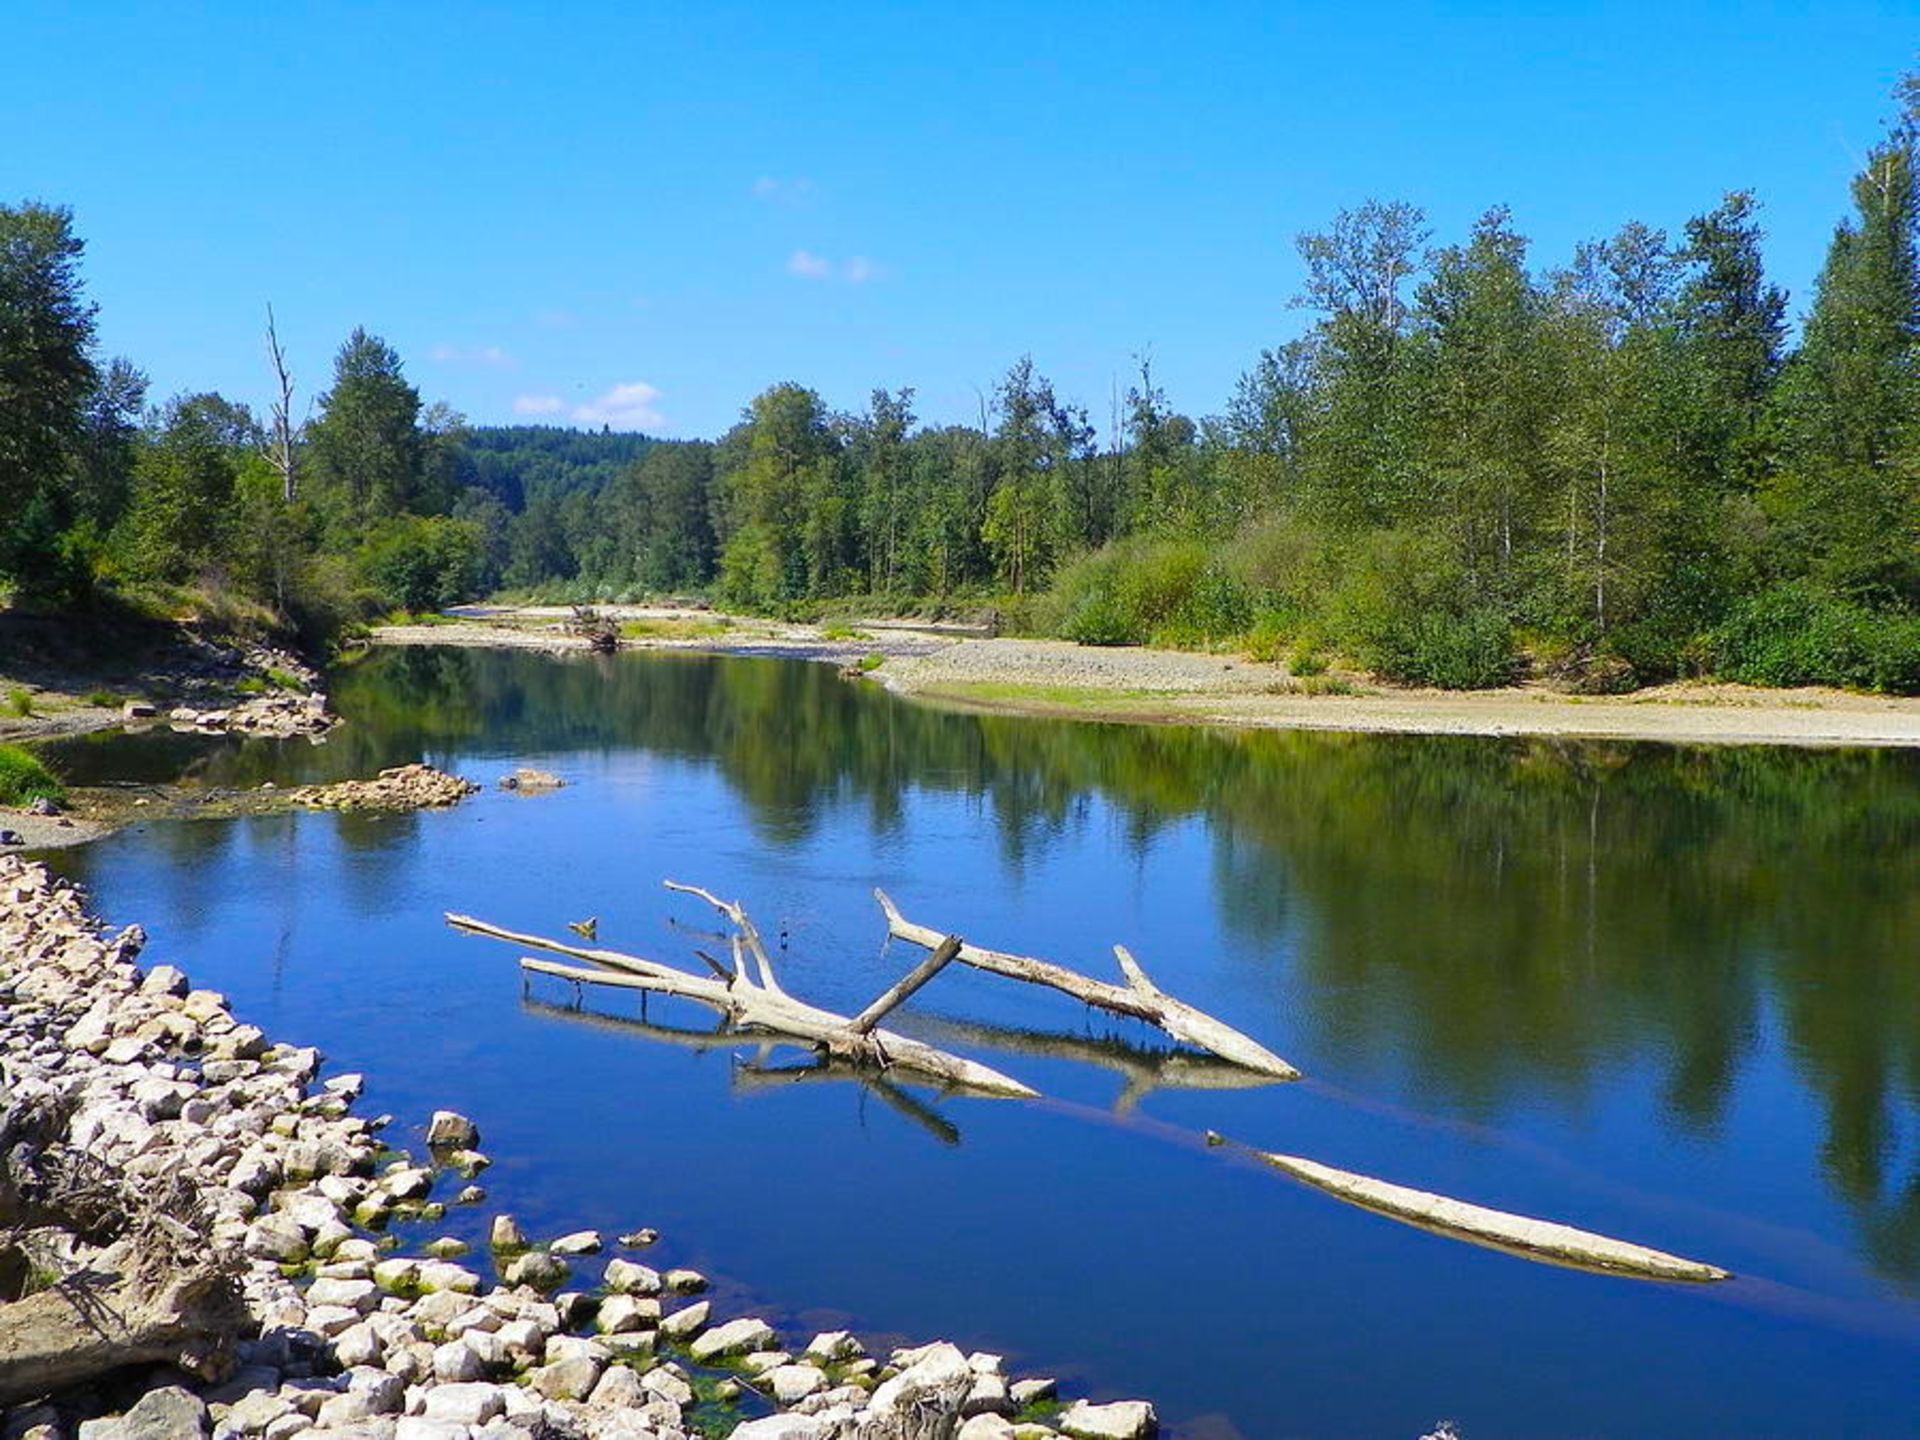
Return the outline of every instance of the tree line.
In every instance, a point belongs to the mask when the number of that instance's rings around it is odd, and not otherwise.
[[[1104,430],[1023,357],[994,386],[975,424],[921,425],[911,389],[876,389],[863,410],[843,415],[797,382],[771,386],[717,442],[674,442],[541,428],[473,429],[419,397],[390,346],[356,330],[308,424],[262,423],[218,395],[190,395],[144,411],[144,380],[126,361],[96,364],[69,216],[38,205],[0,211],[0,565],[20,592],[80,599],[106,580],[181,584],[212,574],[285,613],[332,615],[358,592],[417,609],[501,587],[585,598],[700,589],[733,606],[789,610],[836,597],[994,597],[1011,623],[1091,642],[1235,643],[1312,670],[1334,658],[1413,682],[1484,686],[1534,670],[1605,689],[1698,672],[1773,684],[1820,681],[1891,690],[1920,690],[1920,278],[1914,164],[1920,137],[1920,85],[1905,81],[1895,117],[1861,166],[1796,338],[1783,292],[1765,277],[1757,200],[1735,191],[1670,235],[1637,222],[1542,267],[1506,209],[1490,209],[1459,242],[1437,245],[1414,206],[1369,201],[1300,239],[1307,332],[1259,356],[1217,416],[1179,414],[1143,359]]]

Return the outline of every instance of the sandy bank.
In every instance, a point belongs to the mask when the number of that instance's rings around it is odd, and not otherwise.
[[[1056,641],[985,639],[960,642],[922,656],[887,661],[874,676],[897,693],[975,710],[1119,721],[1401,733],[1659,740],[1676,742],[1920,746],[1920,699],[1866,696],[1825,689],[1766,690],[1730,685],[1675,684],[1615,697],[1578,697],[1532,686],[1480,692],[1418,690],[1295,679],[1282,667],[1234,658],[1132,648],[1095,649]]]

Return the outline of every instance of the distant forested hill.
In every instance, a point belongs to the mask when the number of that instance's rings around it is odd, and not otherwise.
[[[658,442],[647,436],[606,430],[585,431],[553,426],[484,426],[467,428],[462,435],[459,477],[462,483],[489,492],[513,513],[523,511],[530,500],[545,495],[559,501],[578,491],[596,495],[604,492],[622,469],[641,457]]]

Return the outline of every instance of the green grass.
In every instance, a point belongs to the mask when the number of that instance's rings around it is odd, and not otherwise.
[[[17,746],[0,745],[0,805],[23,806],[40,797],[61,803],[66,797],[65,788],[53,773],[31,753]]]
[[[103,689],[88,691],[83,697],[84,703],[89,706],[108,709],[119,709],[125,702],[126,697],[115,692]]]
[[[34,712],[32,696],[25,687],[15,686],[9,690],[6,700],[6,711],[13,716],[23,718],[31,716]]]
[[[696,640],[713,638],[727,633],[732,627],[730,622],[723,620],[656,619],[628,621],[620,624],[619,632],[622,639]]]
[[[876,652],[864,656],[858,663],[858,668],[863,672],[871,672],[881,666],[885,660],[885,656]]]

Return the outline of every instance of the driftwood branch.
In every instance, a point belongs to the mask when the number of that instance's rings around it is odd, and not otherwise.
[[[1729,1279],[1729,1272],[1719,1267],[1562,1224],[1505,1212],[1331,1167],[1302,1157],[1254,1150],[1254,1157],[1309,1185],[1359,1207],[1429,1231],[1537,1261],[1638,1278],[1671,1281],[1711,1282]],[[1210,1144],[1229,1143],[1209,1133]]]
[[[730,921],[755,962],[761,985],[778,994],[783,993],[773,971],[771,960],[756,926],[739,903],[723,901],[703,888],[669,880],[663,882],[667,890],[691,895],[706,901]]]
[[[1142,1100],[1161,1090],[1243,1090],[1283,1083],[1278,1077],[1262,1074],[1214,1056],[1183,1050],[1152,1050],[1110,1035],[1098,1037],[1002,1026],[923,1012],[914,1015],[911,1030],[931,1043],[991,1049],[1017,1055],[1089,1064],[1115,1073],[1125,1082],[1112,1107],[1117,1114],[1130,1114]]]
[[[596,969],[530,958],[520,960],[523,970],[586,984],[598,984],[684,998],[716,1010],[733,1031],[805,1042],[834,1058],[996,1096],[1031,1098],[1037,1092],[996,1070],[901,1035],[876,1029],[870,1034],[853,1031],[850,1018],[797,1001],[769,981],[772,967],[762,964],[759,979],[742,962],[730,980],[694,974],[654,961],[601,948],[578,946],[539,935],[511,931],[468,916],[449,914],[446,922],[457,930],[588,961]],[[741,911],[739,924],[746,948],[764,963],[756,932]],[[713,901],[706,892],[678,885],[672,887]],[[726,913],[725,902],[712,901]]]
[[[850,1022],[849,1028],[859,1034],[869,1034],[884,1016],[918,991],[956,957],[963,943],[959,936],[947,936],[928,957],[871,1003]]]
[[[1176,1040],[1262,1074],[1285,1080],[1299,1079],[1299,1070],[1238,1030],[1157,988],[1128,951],[1116,945],[1116,956],[1128,983],[1124,986],[1096,980],[1051,962],[963,944],[955,958],[977,969],[1057,990],[1095,1007],[1155,1025]],[[932,950],[941,943],[944,933],[907,920],[883,891],[873,892],[885,915],[891,935]]]

